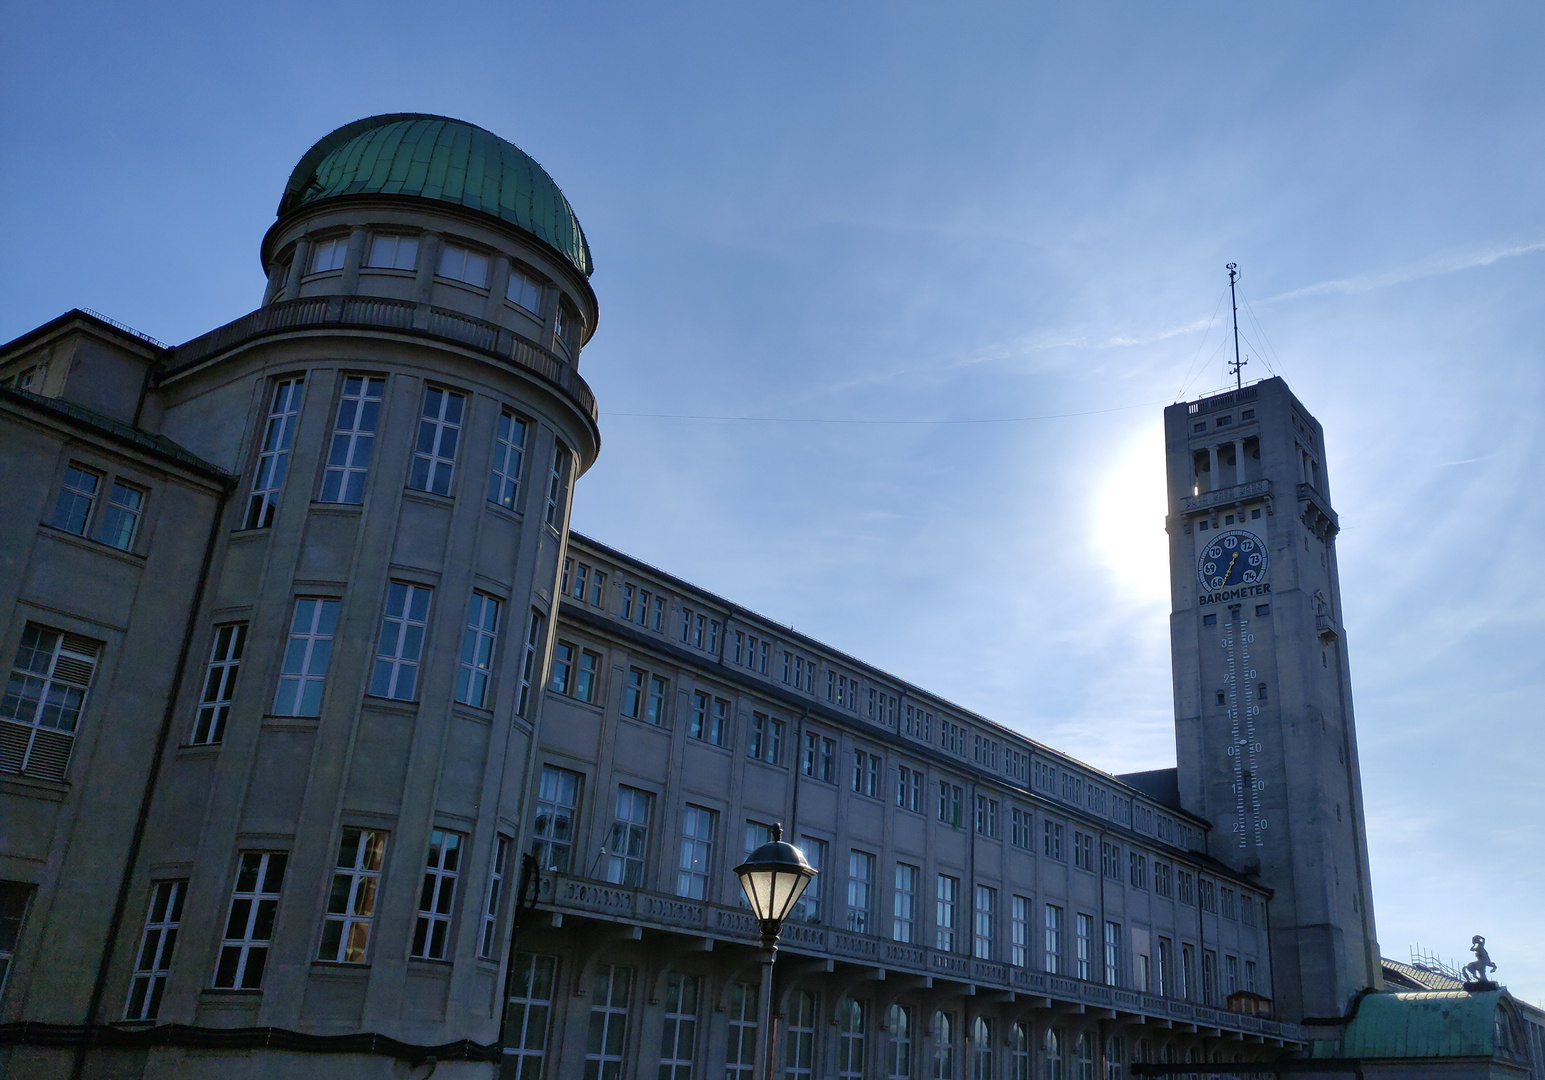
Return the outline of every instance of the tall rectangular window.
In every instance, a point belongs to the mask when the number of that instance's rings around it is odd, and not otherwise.
[[[584,1080],[621,1080],[627,1053],[627,1030],[634,972],[632,968],[609,964],[598,964],[592,976],[591,1007],[585,1057]]]
[[[466,401],[466,395],[432,386],[425,386],[408,487],[445,496],[450,493]]]
[[[319,959],[333,962],[366,963],[387,836],[379,830],[343,828],[322,930]]]
[[[561,529],[566,506],[571,460],[571,453],[560,443],[555,443],[549,475],[545,512],[545,523],[556,529]],[[658,617],[654,626],[656,630],[660,629]],[[657,599],[657,611],[662,607]]]
[[[878,755],[855,749],[853,758],[852,791],[874,798],[879,798],[880,780],[882,760]]]
[[[1239,971],[1238,958],[1233,955],[1225,955],[1224,983],[1223,990],[1226,1004],[1227,997],[1231,996],[1239,990]]]
[[[668,698],[668,683],[662,676],[650,675],[644,719],[654,725],[663,726],[666,718],[666,706]]]
[[[457,701],[479,708],[487,708],[489,683],[499,626],[500,601],[484,593],[474,591],[470,601],[459,661],[457,685],[455,696]]]
[[[1209,1006],[1217,1004],[1218,967],[1216,951],[1209,949],[1203,949],[1202,978],[1202,1001]]]
[[[541,612],[533,608],[529,620],[527,638],[523,653],[521,678],[517,703],[516,714],[524,718],[530,718],[529,707],[531,703],[531,692],[539,670],[540,654],[545,617]]]
[[[677,879],[677,895],[698,900],[706,899],[712,867],[712,851],[716,820],[715,811],[688,803],[683,810],[682,834]]]
[[[883,1066],[883,1080],[914,1080],[913,1063],[914,1013],[912,1007],[895,1004],[890,1007],[887,1016],[888,1037],[885,1042],[885,1052]]]
[[[814,732],[806,732],[804,738],[802,769],[804,775],[829,783],[835,782],[836,741]]]
[[[1011,963],[1018,967],[1028,967],[1030,961],[1031,899],[1015,894],[1012,898],[1011,915]]]
[[[1257,965],[1256,961],[1250,960],[1245,960],[1245,967],[1244,989],[1250,992],[1257,992]]]
[[[1043,851],[1045,857],[1060,861],[1064,860],[1063,849],[1063,825],[1047,820],[1043,824],[1043,838],[1044,842]]]
[[[936,886],[936,937],[935,946],[939,951],[954,952],[956,943],[958,897],[960,882],[958,878],[949,875],[938,874]]]
[[[491,862],[479,940],[478,956],[487,959],[498,959],[496,950],[499,914],[503,902],[504,888],[510,869],[510,858],[513,845],[510,838],[501,834],[496,836],[495,848]]]
[[[259,449],[243,527],[249,529],[269,527],[272,523],[287,472],[303,397],[304,378],[294,378],[277,382],[274,387]]]
[[[1119,845],[1102,839],[1101,848],[1102,872],[1105,877],[1117,881],[1121,881],[1121,853]]]
[[[452,831],[432,829],[420,894],[419,912],[416,921],[411,953],[414,958],[444,959],[446,955],[463,839],[463,835]]]
[[[759,713],[753,713],[750,737],[748,741],[748,756],[775,765],[781,764],[781,749],[783,742],[785,725],[784,721]]]
[[[760,1014],[759,1007],[759,987],[749,983],[736,983],[731,986],[728,1014],[728,1033],[724,1080],[758,1080],[754,1076],[756,1045]]]
[[[607,858],[606,881],[639,889],[644,883],[649,834],[652,816],[653,797],[650,793],[624,785],[619,785],[614,812],[614,818],[608,837],[605,850]]]
[[[1075,829],[1073,840],[1074,858],[1075,866],[1081,869],[1092,872],[1094,871],[1093,853],[1093,839],[1091,835]]]
[[[600,654],[588,649],[582,649],[579,654],[574,683],[574,698],[591,704],[595,701],[599,680]]]
[[[1076,919],[1076,975],[1079,979],[1087,981],[1093,979],[1093,941],[1094,919],[1089,914],[1078,913]]]
[[[1031,811],[1015,807],[1011,811],[1011,843],[1016,847],[1026,850],[1031,850],[1033,845],[1032,830],[1033,816]]]
[[[838,1012],[837,1079],[842,1080],[863,1080],[866,1074],[865,1069],[867,1022],[867,1005],[847,996],[839,1003]]]
[[[455,244],[445,243],[441,249],[439,265],[437,271],[438,276],[462,282],[481,289],[487,287],[488,277],[488,260],[486,255]]]
[[[311,597],[300,597],[296,599],[273,710],[276,715],[318,717],[341,602],[336,600]]]
[[[513,1080],[543,1080],[554,1003],[557,963],[556,957],[522,952],[516,954],[512,967],[504,1050],[505,1074]]]
[[[871,854],[858,851],[850,851],[847,888],[847,929],[854,933],[867,934],[871,932],[872,903],[875,857]]]
[[[0,995],[3,993],[29,903],[32,887],[21,883],[0,882]]]
[[[989,960],[993,958],[994,951],[995,927],[996,889],[985,885],[977,884],[974,890],[973,921],[973,956],[979,959]]]
[[[991,1019],[979,1016],[972,1020],[970,1039],[970,1080],[993,1080],[993,1025]]]
[[[821,922],[822,879],[819,873],[825,870],[827,866],[826,854],[828,845],[825,841],[807,835],[803,835],[798,846],[803,852],[809,865],[817,871],[819,875],[811,879],[791,915],[794,920],[812,923]]]
[[[426,631],[432,588],[392,580],[389,584],[378,637],[377,650],[369,693],[374,696],[410,701],[415,699],[420,662]]]
[[[0,706],[0,771],[27,774],[58,781],[64,781],[83,707],[94,675],[100,644],[77,635],[49,629],[30,622],[25,625]]]
[[[1182,943],[1181,950],[1180,981],[1179,992],[1183,998],[1195,1000],[1197,988],[1195,947],[1189,944]]]
[[[1121,986],[1121,924],[1111,921],[1106,921],[1104,943],[1104,972],[1106,986]]]
[[[917,813],[922,813],[922,792],[924,773],[920,770],[903,765],[898,767],[897,775],[896,806]]]
[[[893,903],[892,939],[898,942],[910,944],[916,941],[916,897],[920,872],[917,866],[898,862],[895,867]]]
[[[366,264],[370,268],[380,268],[404,270],[413,270],[416,266],[418,250],[418,239],[414,237],[386,234],[377,234],[372,236]]]
[[[287,853],[245,851],[240,853],[237,873],[213,983],[215,988],[238,989],[257,989],[261,987],[287,862]]]
[[[341,393],[321,488],[320,502],[358,504],[362,502],[378,424],[385,380],[379,377],[345,376]]]
[[[938,816],[940,821],[958,829],[962,824],[962,811],[963,791],[960,785],[940,780],[939,785],[939,801]]]
[[[727,700],[713,698],[702,690],[693,693],[693,706],[689,729],[689,736],[721,746],[725,745],[728,720],[729,704]]]
[[[555,693],[566,695],[571,694],[576,653],[576,648],[572,643],[560,640],[555,645],[549,685],[549,690]]]
[[[540,871],[566,873],[570,870],[575,833],[574,822],[577,815],[583,779],[579,773],[545,764],[541,770],[535,809],[533,853]]]
[[[230,709],[245,642],[247,627],[246,623],[231,623],[215,627],[208,666],[194,726],[189,742],[193,744],[210,744],[222,741]]]
[[[658,1075],[658,1080],[693,1080],[697,1046],[700,979],[696,976],[673,972],[667,975]]]
[[[1129,882],[1132,887],[1146,890],[1148,886],[1147,863],[1146,856],[1136,851],[1128,851]]]
[[[1176,975],[1172,940],[1160,936],[1158,944],[1158,972],[1159,992],[1165,996],[1175,996],[1176,987],[1175,982]]]
[[[1063,909],[1058,905],[1046,904],[1044,911],[1044,970],[1052,974],[1060,974],[1062,969]]]
[[[978,794],[975,798],[975,829],[977,833],[995,839],[999,837],[999,804],[997,800]]]
[[[185,880],[154,882],[134,968],[123,1019],[131,1021],[156,1020],[178,935],[187,884]]]
[[[85,535],[102,478],[100,474],[71,462],[65,469],[59,495],[48,524],[56,528],[79,535]]]
[[[111,487],[108,503],[104,511],[99,537],[104,543],[124,551],[132,550],[146,497],[145,491],[138,487],[115,480]]]
[[[811,1080],[815,1075],[817,1020],[816,994],[809,991],[795,991],[789,1001],[785,1019],[784,1054],[785,1080]]]
[[[528,432],[528,424],[508,410],[502,410],[498,424],[489,481],[488,500],[512,510],[518,507],[520,481]]]

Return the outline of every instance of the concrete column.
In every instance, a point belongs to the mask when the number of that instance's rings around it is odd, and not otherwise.
[[[561,292],[554,286],[549,286],[544,289],[543,303],[544,307],[543,326],[540,339],[540,344],[551,351],[557,352],[556,339],[556,331]]]
[[[298,297],[302,278],[309,262],[311,246],[310,240],[303,236],[297,241],[291,261],[288,276],[281,299],[289,301]]]
[[[483,315],[484,319],[490,322],[499,322],[505,300],[511,272],[511,265],[508,256],[498,253],[493,260],[489,285],[489,295]]]
[[[360,271],[365,255],[368,232],[365,226],[355,226],[350,233],[340,287],[340,293],[347,295],[357,294]]]
[[[280,297],[282,293],[288,268],[286,264],[276,262],[271,269],[261,306],[268,306]]]
[[[437,271],[442,245],[442,238],[438,233],[426,232],[421,235],[419,243],[419,259],[417,268],[413,298],[416,303],[427,304],[431,302],[434,279]]]
[[[1246,482],[1245,461],[1245,443],[1243,439],[1236,439],[1234,443],[1236,454],[1236,484],[1242,484]]]
[[[1217,445],[1213,445],[1208,448],[1210,469],[1209,478],[1209,490],[1214,491],[1223,486],[1220,482],[1220,469]]]

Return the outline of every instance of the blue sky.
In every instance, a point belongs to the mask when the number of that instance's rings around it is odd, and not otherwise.
[[[73,306],[91,306],[166,341],[180,341],[255,307],[263,289],[256,251],[290,167],[313,141],[345,121],[390,110],[454,114],[511,138],[543,163],[568,193],[591,239],[603,317],[583,366],[602,403],[603,456],[577,494],[576,527],[1115,772],[1173,764],[1159,415],[1164,404],[1223,385],[1224,262],[1241,264],[1251,376],[1280,373],[1325,425],[1361,746],[1378,925],[1384,953],[1403,960],[1414,943],[1461,960],[1471,933],[1484,933],[1514,992],[1545,1000],[1545,714],[1544,290],[1545,10],[1526,4],[1032,5],[21,4],[4,0],[7,62],[0,71],[0,203],[8,211],[0,261],[0,337],[9,338]],[[1012,423],[852,423],[1037,417]]]

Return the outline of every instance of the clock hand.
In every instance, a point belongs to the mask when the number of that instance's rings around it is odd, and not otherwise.
[[[1227,568],[1225,570],[1223,577],[1223,581],[1226,582],[1232,567],[1239,557],[1239,553],[1236,551],[1231,558]]]

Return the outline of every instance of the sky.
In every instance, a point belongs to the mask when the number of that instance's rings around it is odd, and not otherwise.
[[[1324,425],[1356,708],[1378,929],[1384,955],[1404,960],[1416,944],[1462,964],[1471,934],[1485,934],[1501,980],[1522,997],[1545,1002],[1545,444],[1545,200],[1545,7],[1496,3],[618,4],[39,4],[0,0],[1,338],[8,339],[75,306],[93,308],[167,342],[181,342],[258,306],[264,285],[257,249],[293,163],[328,130],[365,115],[406,110],[454,115],[512,139],[563,186],[590,239],[602,316],[581,368],[601,401],[602,457],[577,487],[574,527],[1102,768],[1123,771],[1174,765],[1160,411],[1227,382],[1226,262],[1239,264],[1245,376],[1281,375]]]

